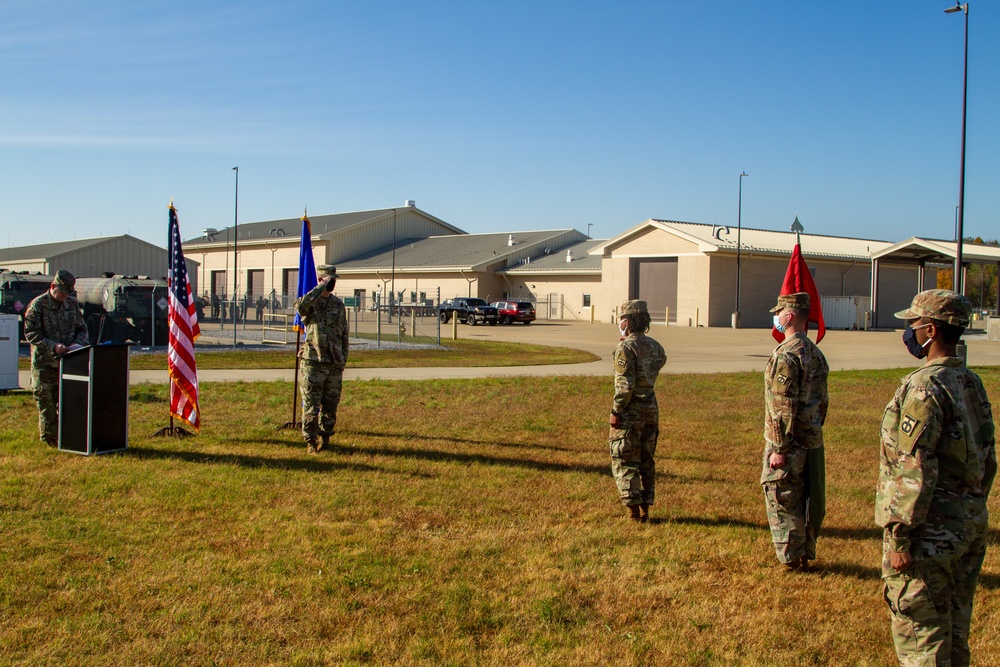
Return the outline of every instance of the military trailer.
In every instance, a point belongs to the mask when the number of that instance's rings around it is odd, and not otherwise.
[[[12,314],[18,316],[18,341],[24,341],[24,314],[29,304],[33,299],[47,291],[53,280],[52,276],[44,275],[39,273],[31,274],[27,271],[21,272],[12,272],[5,269],[0,269],[0,314]]]
[[[168,293],[166,279],[155,280],[144,276],[121,276],[105,274],[100,278],[78,278],[75,286],[77,299],[83,311],[92,345],[110,341],[132,341],[144,345],[166,345],[168,333]]]

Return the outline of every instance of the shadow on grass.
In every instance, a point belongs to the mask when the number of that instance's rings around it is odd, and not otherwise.
[[[651,518],[651,523],[670,523],[686,525],[697,525],[709,527],[735,527],[746,528],[769,531],[769,527],[763,522],[759,523],[728,517],[676,517],[660,519],[655,518]]]
[[[402,441],[433,440],[462,444],[532,449],[543,449],[566,452],[575,452],[574,448],[557,446],[506,442],[500,442],[492,440],[482,440],[449,436],[435,436],[431,437],[416,435],[412,433],[398,433],[355,430],[353,431],[343,431],[344,435],[350,433],[358,436],[376,439],[381,438],[390,438]]]
[[[866,581],[874,581],[881,580],[881,571],[880,567],[865,567],[854,563],[836,562],[826,562],[815,567],[814,572],[821,574],[825,574],[830,573],[854,578]],[[817,548],[817,554],[822,555]]]
[[[274,458],[229,454],[209,454],[201,452],[170,451],[146,447],[131,447],[121,454],[141,459],[156,460],[176,460],[190,463],[231,465],[251,469],[272,469],[314,471],[332,471],[341,470],[383,472],[394,472],[362,463],[343,459],[332,460],[328,457],[350,454],[354,448],[335,449],[330,454],[322,453],[319,458],[311,457],[307,458],[302,445],[302,458]],[[430,476],[417,473],[406,473],[411,476]]]

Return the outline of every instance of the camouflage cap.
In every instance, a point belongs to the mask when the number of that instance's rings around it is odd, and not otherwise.
[[[937,320],[961,327],[965,327],[969,324],[971,312],[971,304],[965,296],[950,290],[938,289],[921,291],[913,299],[909,308],[895,313],[895,317],[904,320],[911,320],[923,317]]]
[[[646,313],[648,308],[646,300],[629,300],[622,303],[620,310],[620,315],[625,315]]]
[[[797,310],[810,310],[810,301],[809,294],[805,292],[800,292],[796,293],[782,295],[778,296],[777,305],[769,311],[776,314],[786,308]]]
[[[336,268],[334,265],[321,265],[316,268],[319,276],[327,278],[338,278],[341,276],[337,275]]]
[[[68,294],[73,291],[75,284],[75,276],[67,270],[61,269],[57,271],[52,283],[63,293]]]

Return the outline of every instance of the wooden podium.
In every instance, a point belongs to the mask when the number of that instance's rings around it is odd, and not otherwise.
[[[129,344],[85,346],[64,354],[60,359],[58,423],[58,449],[85,455],[101,454],[126,450],[128,441],[129,367]]]

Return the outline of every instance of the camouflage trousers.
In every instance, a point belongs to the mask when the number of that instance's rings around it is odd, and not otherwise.
[[[644,504],[653,505],[655,496],[655,454],[659,431],[658,409],[654,400],[650,409],[648,405],[638,410],[629,410],[622,418],[621,428],[611,428],[609,435],[612,471],[622,503],[627,506]]]
[[[897,572],[889,568],[885,554],[883,568],[884,598],[890,610],[892,635],[901,667],[965,667],[970,665],[969,635],[974,596],[986,551],[986,531],[968,543],[947,543],[949,553],[916,560],[906,571]],[[918,544],[914,552],[926,551],[923,544]]]
[[[768,521],[777,558],[781,563],[791,563],[804,556],[808,560],[816,560],[816,544],[825,515],[825,461],[823,448],[806,449],[794,448],[787,453],[785,466],[774,469],[770,468],[769,458],[771,451],[768,446],[764,452],[761,481],[764,491]]]
[[[300,391],[302,395],[302,433],[305,441],[315,443],[319,437],[327,438],[333,434],[337,419],[337,409],[340,401],[342,389],[343,368],[331,362],[323,362],[305,359],[300,359]]]
[[[56,444],[58,436],[58,402],[59,390],[58,386],[59,374],[58,367],[33,368],[31,372],[33,391],[33,395],[37,404],[38,414],[39,435],[42,441],[51,444]]]

